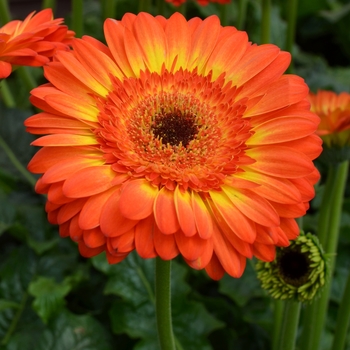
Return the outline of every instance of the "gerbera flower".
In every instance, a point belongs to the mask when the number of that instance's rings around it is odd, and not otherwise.
[[[263,288],[267,290],[275,299],[292,299],[304,302],[310,302],[321,291],[325,284],[328,276],[328,264],[327,259],[319,242],[317,237],[311,233],[305,234],[302,232],[296,240],[292,241],[289,247],[277,249],[276,259],[271,262],[258,261],[257,266],[257,276],[260,280]]]
[[[314,194],[313,185],[320,177],[311,160],[321,153],[320,139],[314,134],[319,118],[309,111],[308,88],[302,79],[293,75],[282,75],[290,63],[290,55],[273,45],[251,45],[246,34],[231,27],[222,28],[216,16],[188,21],[178,12],[168,18],[141,13],[137,15],[126,14],[121,21],[106,19],[104,30],[108,47],[92,38],[74,39],[72,52],[57,52],[55,61],[45,67],[45,75],[50,83],[32,90],[31,102],[45,112],[29,117],[25,124],[32,134],[47,134],[32,143],[42,147],[29,164],[29,171],[43,174],[36,186],[37,192],[49,194],[46,209],[51,223],[60,225],[60,236],[69,236],[78,243],[81,254],[88,258],[105,250],[109,263],[118,263],[135,249],[141,257],[171,259],[181,254],[189,265],[196,269],[205,269],[212,278],[219,279],[225,272],[235,277],[241,276],[247,259],[255,256],[266,261],[274,260],[276,246],[288,246],[289,240],[298,237],[299,229],[294,218],[304,215]]]
[[[337,148],[341,148],[345,146],[350,146],[350,94],[345,92],[339,94],[329,91],[320,90],[316,94],[310,93],[309,98],[311,105],[311,110],[319,116],[321,120],[317,132],[321,137],[328,148],[336,147]]]
[[[53,19],[52,9],[46,9],[37,13],[33,12],[23,21],[15,20],[8,23],[0,29],[0,79],[8,77],[12,71],[12,66],[42,66],[47,63],[57,50],[68,50],[68,44],[74,35],[73,31],[68,30],[66,26],[61,25],[63,19]]]

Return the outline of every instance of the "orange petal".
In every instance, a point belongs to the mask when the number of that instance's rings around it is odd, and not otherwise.
[[[152,258],[156,257],[157,255],[154,245],[154,232],[155,226],[154,217],[150,216],[145,219],[140,221],[135,227],[135,247],[138,253],[141,257],[145,259]]]
[[[158,193],[158,188],[154,186],[144,179],[138,179],[129,181],[122,185],[121,190],[121,195],[120,200],[119,207],[121,214],[130,219],[135,220],[140,220],[145,218],[152,214],[153,210],[154,201]]]
[[[173,68],[176,72],[181,66],[184,70],[187,66],[188,60],[191,47],[191,38],[189,34],[189,30],[187,22],[183,15],[179,13],[174,13],[169,19],[166,23],[165,32],[167,43],[167,54],[166,67],[169,71],[172,67],[173,63],[176,57],[176,63]]]
[[[195,260],[199,258],[202,254],[205,246],[206,244],[206,240],[201,239],[198,235],[196,235],[189,237],[185,236],[182,231],[177,231],[175,234],[176,243],[180,252],[186,259],[191,260]]]
[[[119,208],[120,191],[116,190],[109,198],[106,202],[102,209],[100,220],[100,226],[102,231],[105,236],[110,237],[114,237],[122,234],[128,231],[136,225],[138,221],[128,219],[121,214]]]
[[[76,215],[70,221],[69,233],[70,237],[72,240],[77,242],[82,239],[83,231],[79,226],[78,220],[80,216]]]
[[[78,199],[64,205],[60,208],[57,217],[57,224],[61,224],[69,220],[74,216],[81,211],[81,209],[87,200],[85,198],[83,199]]]
[[[261,146],[255,147],[246,151],[247,155],[256,160],[254,164],[249,165],[249,167],[262,173],[278,177],[287,178],[297,178],[306,176],[314,171],[314,166],[309,157],[306,156],[302,153],[294,149],[288,147],[271,145],[272,146]]]
[[[202,253],[197,259],[193,260],[191,260],[185,259],[186,263],[193,268],[199,270],[204,268],[208,265],[212,258],[213,254],[213,243],[212,238],[210,238],[205,240],[206,245],[205,243],[204,249]]]
[[[299,117],[281,117],[270,120],[258,125],[253,128],[254,134],[247,140],[246,144],[249,146],[270,144],[274,144],[294,140],[296,140],[309,135],[315,132],[317,128],[317,124],[316,124],[311,120],[305,118]]]
[[[187,191],[181,191],[177,185],[174,194],[175,206],[178,220],[181,229],[185,235],[189,237],[194,235],[197,232],[193,213],[191,203],[191,194]]]
[[[95,136],[87,136],[64,134],[56,134],[54,135],[49,135],[41,137],[32,142],[31,145],[38,146],[50,146],[48,147],[57,146],[74,146],[95,145],[99,143]]]
[[[225,272],[225,271],[215,253],[213,253],[211,260],[205,268],[206,271],[210,278],[211,278],[214,280],[219,280],[224,276]]]
[[[111,168],[109,165],[104,165],[98,166],[84,168],[76,172],[70,177],[66,180],[63,186],[63,191],[66,196],[73,198],[85,197],[97,194],[103,192],[114,186],[113,185],[112,182],[115,176],[115,172]]]
[[[99,247],[103,245],[104,247],[106,240],[106,239],[104,235],[102,233],[99,227],[92,229],[83,231],[83,240],[87,247],[91,248],[95,248]]]
[[[154,212],[155,220],[160,231],[165,234],[172,234],[176,232],[180,228],[176,213],[175,205],[174,200],[174,191],[170,191],[164,186],[158,193],[154,203]]]
[[[244,270],[245,266],[245,258],[240,255],[233,247],[229,242],[225,236],[219,231],[217,227],[214,226],[213,240],[214,246],[214,250],[221,264],[226,272],[233,277],[237,278],[241,276]]]
[[[103,206],[114,192],[120,190],[114,186],[113,188],[95,195],[89,197],[85,204],[83,206],[79,215],[79,225],[83,230],[87,230],[92,229],[100,225],[100,218]]]
[[[135,249],[135,242],[134,237],[135,239],[135,232],[134,227],[129,230],[121,235],[114,237],[112,237],[108,239],[113,248],[119,253],[126,253],[130,252]]]
[[[166,54],[167,50],[165,34],[163,29],[159,23],[154,17],[147,13],[143,12],[139,14],[134,22],[134,32],[140,47],[143,53],[144,61],[151,72],[155,72],[160,73],[162,66],[165,62]]]
[[[255,242],[253,246],[253,251],[255,256],[259,259],[264,261],[269,262],[273,261],[275,258],[275,256],[276,250],[274,245],[267,245],[256,242]]]
[[[160,257],[164,260],[170,260],[176,257],[179,253],[179,252],[175,239],[175,235],[173,234],[163,234],[155,225],[154,232],[154,246],[157,253],[159,257]]]
[[[246,242],[250,243],[254,242],[256,235],[255,227],[253,223],[234,205],[230,199],[224,192],[214,191],[209,191],[213,203],[215,207],[213,210],[217,210],[221,215],[216,217],[217,223],[219,227],[226,224],[239,238]]]
[[[96,160],[79,157],[74,157],[58,162],[49,169],[45,173],[42,178],[43,183],[52,183],[61,181],[66,179],[77,171],[85,168],[90,167],[101,166],[104,162],[101,160]]]
[[[192,190],[191,195],[191,201],[194,217],[197,230],[200,237],[204,239],[208,239],[212,235],[213,229],[213,225],[211,216],[209,212],[202,199],[198,193]]]
[[[82,256],[86,258],[90,258],[99,254],[103,251],[104,251],[105,247],[103,244],[102,246],[95,248],[90,248],[82,241],[84,240],[80,240],[78,243],[78,245],[79,251]]]
[[[119,79],[123,79],[123,74],[113,60],[104,53],[100,51],[94,46],[88,42],[80,39],[75,39],[73,43],[74,54],[87,71],[93,78],[110,91],[112,90],[112,86],[111,77],[113,76]]]
[[[284,232],[289,240],[293,240],[297,238],[300,232],[299,226],[298,225],[295,219],[283,218],[281,218],[281,224],[280,226],[281,228]]]

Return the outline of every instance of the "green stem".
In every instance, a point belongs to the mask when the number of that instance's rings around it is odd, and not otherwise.
[[[272,344],[272,350],[280,350],[279,347],[279,342],[281,331],[283,319],[284,301],[276,299],[274,301],[274,319],[273,323]]]
[[[227,26],[228,22],[228,5],[226,4],[221,4],[220,7],[220,21],[222,26]]]
[[[76,37],[80,38],[83,34],[83,0],[72,0],[72,25],[71,23],[72,30],[74,30],[76,34]]]
[[[298,327],[300,311],[301,307],[301,303],[297,301],[286,301],[283,318],[283,322],[282,326],[281,331],[280,341],[278,349],[289,350],[295,350],[296,338]]]
[[[246,18],[247,6],[248,1],[246,0],[239,0],[238,5],[238,14],[237,25],[237,29],[242,30],[244,29],[245,25]]]
[[[320,242],[323,247],[326,243],[326,239],[327,241],[329,227],[330,217],[331,205],[328,203],[333,202],[333,196],[335,192],[335,189],[337,185],[336,180],[337,173],[334,167],[330,167],[328,172],[326,181],[324,191],[320,208],[319,213],[317,235]]]
[[[288,22],[287,28],[286,47],[286,51],[291,52],[289,53],[293,54],[293,47],[295,39],[295,30],[296,26],[297,14],[298,0],[288,0],[287,9],[287,24]],[[293,68],[293,59],[292,61],[287,72],[292,74]]]
[[[261,42],[262,44],[269,43],[270,41],[270,31],[271,11],[271,0],[262,0],[262,12],[261,31]]]
[[[2,25],[3,25],[11,21],[11,17],[9,8],[8,1],[6,0],[0,0],[0,20]]]
[[[22,297],[21,303],[13,319],[7,332],[1,342],[1,345],[6,345],[10,339],[12,335],[16,329],[18,323],[24,310],[28,296],[29,295],[25,292]]]
[[[4,103],[6,107],[10,108],[14,108],[16,105],[16,103],[14,99],[10,89],[8,85],[6,80],[5,79],[1,81],[0,82],[0,92]]]
[[[167,261],[162,260],[158,257],[156,261],[155,294],[156,300],[156,314],[158,334],[160,346],[161,350],[175,350],[175,344],[173,332],[172,328],[171,309],[171,281],[170,277],[171,273],[171,260]]]
[[[349,272],[347,282],[344,292],[342,300],[339,306],[336,325],[335,330],[333,341],[332,350],[341,350],[345,349],[347,335],[349,335],[347,331],[349,327],[350,321],[350,302],[349,298],[350,292],[350,270]]]
[[[55,13],[56,5],[56,0],[43,0],[42,3],[42,9],[51,8]]]
[[[29,67],[18,67],[17,71],[16,69],[16,74],[18,74],[21,80],[26,86],[29,91],[37,87],[37,84],[30,71],[28,68]]]
[[[16,156],[11,149],[3,139],[0,135],[0,146],[5,152],[11,162],[15,167],[29,183],[32,187],[34,187],[36,182],[36,180],[27,170],[18,160]]]
[[[116,18],[116,0],[101,0],[102,11],[103,19],[104,20],[108,18]]]
[[[325,286],[320,298],[314,301],[306,311],[306,317],[304,321],[304,325],[303,336],[301,344],[304,350],[316,350],[319,348],[322,332],[325,324],[331,287],[331,281],[335,264],[335,257],[338,243],[339,233],[339,229],[344,193],[348,174],[349,160],[342,163],[337,165],[336,165],[332,171],[334,171],[334,193],[328,204],[330,208],[328,231],[324,238],[325,243],[323,246],[325,251],[329,257],[329,272],[330,280]]]

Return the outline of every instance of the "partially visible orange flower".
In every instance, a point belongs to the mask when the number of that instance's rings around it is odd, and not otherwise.
[[[31,117],[25,122],[28,131],[34,134],[48,134],[34,141],[33,145],[42,147],[27,166],[31,172],[43,174],[36,184],[36,192],[48,194],[46,208],[50,223],[59,225],[60,235],[76,241],[83,256],[90,257],[105,251],[109,263],[119,263],[134,249],[143,258],[160,257],[167,261],[180,254],[191,267],[205,270],[213,279],[220,279],[225,272],[237,278],[242,275],[247,259],[255,256],[265,261],[272,261],[275,256],[275,246],[285,246],[300,233],[294,218],[304,215],[314,194],[313,186],[320,177],[312,161],[321,153],[321,139],[314,134],[320,119],[309,110],[308,87],[299,76],[283,75],[290,62],[290,54],[271,44],[257,46],[250,43],[246,33],[231,27],[222,27],[217,16],[187,20],[178,12],[168,18],[141,13],[137,15],[127,14],[120,21],[107,19],[104,28],[107,46],[92,38],[74,39],[71,52],[57,52],[54,61],[44,67],[45,76],[50,83],[34,89],[31,98],[33,104],[44,111]]]
[[[208,5],[210,2],[215,3],[223,4],[227,4],[231,2],[231,0],[196,0],[199,5],[204,6]],[[167,0],[165,1],[171,3],[176,6],[180,6],[182,4],[186,2],[186,0]]]
[[[33,12],[23,21],[17,20],[12,21],[0,28],[0,79],[8,77],[12,71],[12,66],[42,66],[47,63],[57,50],[69,50],[68,44],[74,36],[74,32],[67,29],[67,26],[62,25],[63,19],[53,19],[52,9],[46,9],[37,13]]]
[[[309,98],[311,105],[311,110],[319,116],[321,120],[317,132],[323,140],[325,145],[330,148],[334,147],[339,148],[346,146],[350,146],[350,94],[345,92],[339,94],[329,91],[320,90],[316,94],[310,93]]]

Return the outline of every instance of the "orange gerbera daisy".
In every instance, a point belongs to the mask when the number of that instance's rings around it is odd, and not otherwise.
[[[309,98],[311,105],[311,110],[319,116],[321,120],[317,132],[323,140],[325,145],[330,148],[334,147],[339,148],[346,146],[350,146],[350,94],[345,92],[339,94],[329,91],[320,90],[316,94],[310,93]]]
[[[216,16],[188,21],[178,12],[168,18],[141,13],[137,15],[127,14],[120,21],[107,19],[104,26],[107,46],[90,37],[73,40],[71,52],[57,52],[55,61],[45,67],[45,75],[50,83],[32,90],[31,102],[44,111],[29,118],[25,123],[30,133],[37,134],[50,134],[34,140],[33,145],[42,147],[29,164],[29,171],[43,174],[36,186],[37,192],[49,194],[46,209],[51,223],[60,225],[60,235],[78,242],[81,254],[88,258],[105,250],[110,264],[119,262],[135,249],[141,257],[169,260],[181,254],[189,265],[196,269],[205,269],[212,278],[219,279],[225,272],[235,277],[241,276],[247,259],[255,256],[266,261],[274,260],[276,245],[285,246],[300,233],[294,218],[304,215],[314,194],[313,186],[320,176],[311,161],[321,153],[320,138],[314,134],[320,118],[309,111],[308,88],[302,79],[293,75],[282,75],[290,63],[290,55],[273,45],[251,45],[246,34],[231,27],[222,28]]]
[[[26,66],[42,66],[48,62],[50,57],[52,57],[56,50],[68,50],[68,44],[74,35],[74,31],[69,31],[66,26],[60,24],[64,21],[61,18],[53,20],[52,9],[46,9],[37,13],[33,12],[23,21],[15,20],[8,23],[0,29],[0,79],[8,77],[11,74],[13,65]]]

